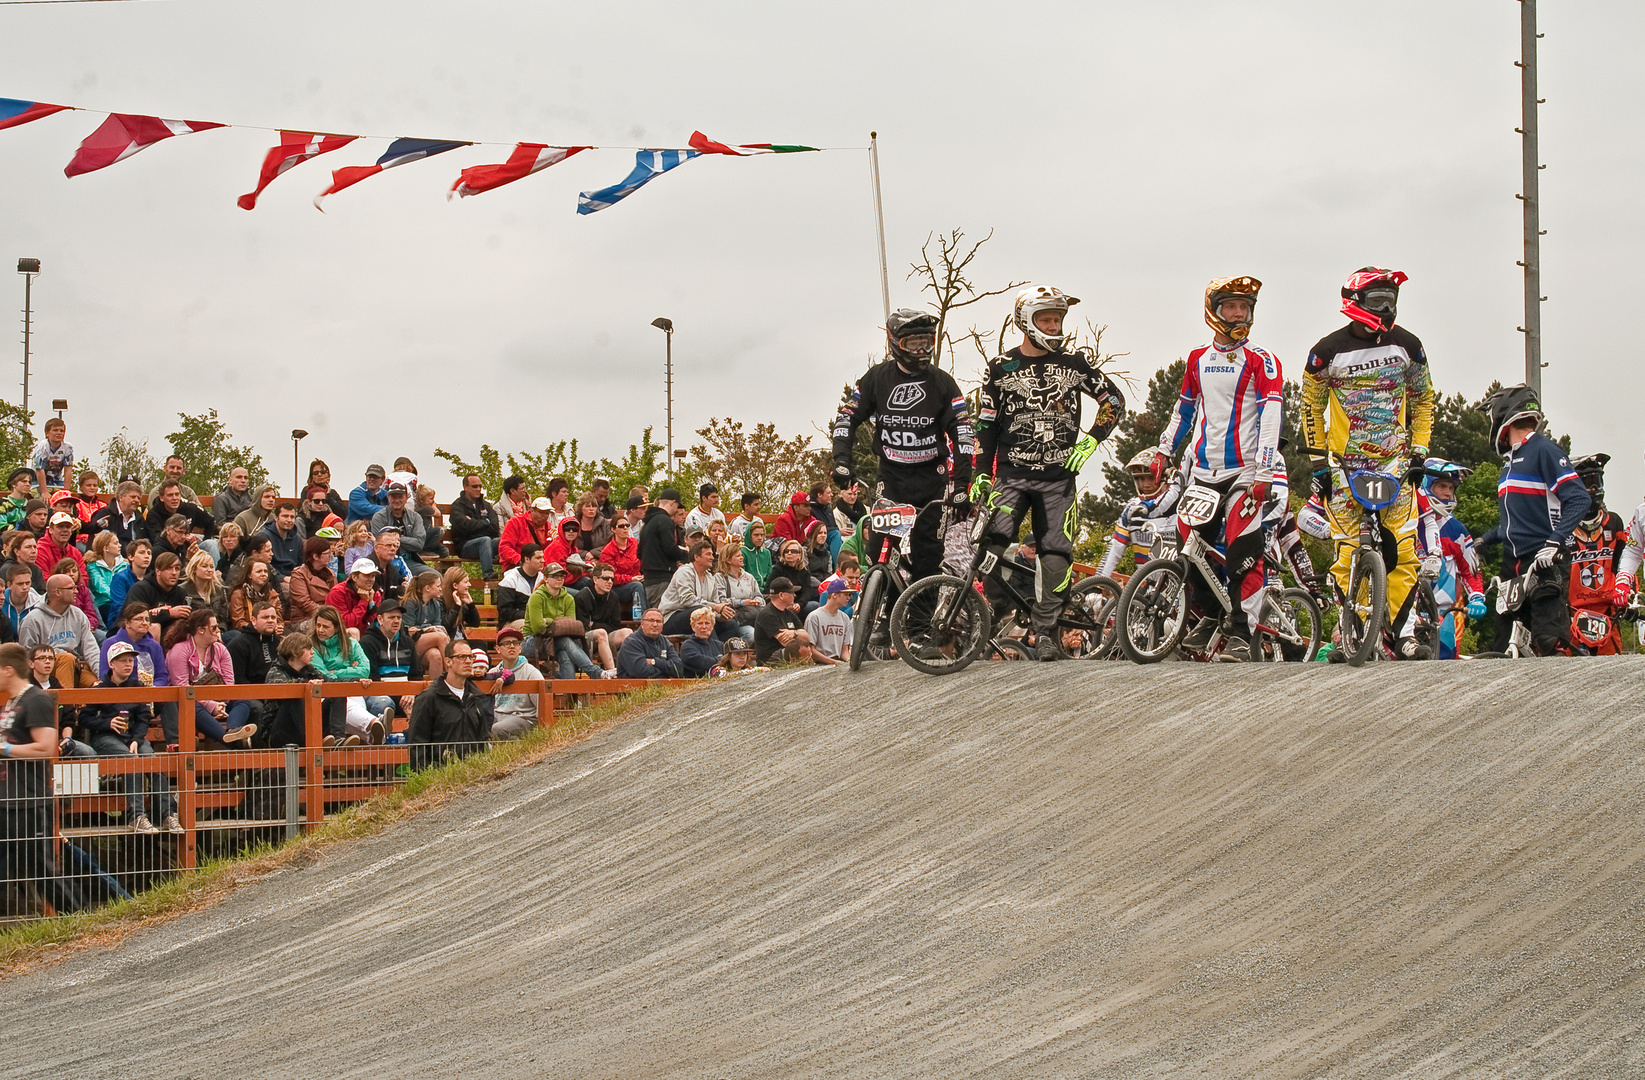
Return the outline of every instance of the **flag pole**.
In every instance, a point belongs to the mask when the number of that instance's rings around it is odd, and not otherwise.
[[[888,270],[883,219],[883,208],[877,147],[877,132],[871,132],[869,149],[879,256],[883,314],[888,321],[890,312],[889,299]]]

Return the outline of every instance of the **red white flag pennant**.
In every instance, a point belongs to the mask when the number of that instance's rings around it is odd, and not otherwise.
[[[266,187],[276,178],[297,165],[312,158],[344,147],[357,140],[358,136],[324,135],[306,132],[281,131],[281,144],[271,148],[265,157],[258,183],[254,191],[239,197],[236,204],[248,211],[254,209],[258,198]]]
[[[373,165],[347,167],[333,171],[333,183],[313,199],[316,209],[324,211],[320,200],[385,170],[473,144],[469,142],[398,139],[392,142],[385,153]]]
[[[168,138],[226,126],[219,123],[162,119],[152,116],[112,113],[83,143],[64,171],[66,176],[72,177],[104,168],[123,160],[153,144]]]
[[[475,166],[463,170],[446,197],[449,201],[453,194],[465,197],[489,191],[545,169],[591,147],[587,146],[555,147],[534,143],[519,143],[505,163]]]

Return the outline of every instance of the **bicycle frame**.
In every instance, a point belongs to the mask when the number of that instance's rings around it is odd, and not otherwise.
[[[964,589],[973,589],[979,577],[991,581],[1005,592],[1020,611],[1030,611],[1034,601],[1017,590],[1010,582],[1004,571],[1010,568],[1032,573],[1032,568],[1008,555],[1003,549],[996,551],[983,542],[1000,511],[999,507],[989,507],[986,514],[978,510],[971,533],[971,541],[976,550],[962,578]],[[1096,622],[1089,619],[1070,619],[1066,610],[1057,618],[1057,630],[1075,629],[1085,632],[1101,630]],[[931,624],[945,634],[950,632],[957,605],[943,605],[933,613]]]

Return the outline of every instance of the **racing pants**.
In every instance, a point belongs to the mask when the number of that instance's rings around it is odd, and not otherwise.
[[[1548,568],[1538,572],[1533,586],[1529,589],[1519,609],[1508,613],[1496,613],[1496,637],[1493,647],[1494,651],[1506,651],[1515,621],[1523,623],[1529,632],[1535,654],[1545,656],[1570,651],[1569,633],[1571,618],[1568,603],[1569,561],[1562,555]],[[1523,575],[1534,559],[1534,554],[1515,557],[1504,550],[1503,578]]]
[[[1194,478],[1193,484],[1213,489],[1220,494],[1217,512],[1208,522],[1191,528],[1179,520],[1179,533],[1185,540],[1190,531],[1199,533],[1206,542],[1223,549],[1230,596],[1234,602],[1230,617],[1232,636],[1250,641],[1253,627],[1260,621],[1266,583],[1266,569],[1263,558],[1266,542],[1263,526],[1265,507],[1252,507],[1246,495],[1252,480],[1241,472],[1234,472],[1216,480]],[[1185,572],[1190,606],[1203,614],[1214,615],[1223,607],[1197,568],[1190,564]]]
[[[1074,477],[1062,478],[1001,477],[994,488],[995,512],[985,540],[1002,548],[1014,543],[1025,516],[1031,515],[1031,527],[1036,549],[1034,602],[1030,621],[1037,635],[1052,635],[1072,578],[1073,537],[1077,527],[1077,502]]]
[[[1402,628],[1407,621],[1420,566],[1416,551],[1418,518],[1415,512],[1413,486],[1403,482],[1394,503],[1380,513],[1382,532],[1379,545],[1386,569],[1388,617],[1385,626]],[[1352,555],[1358,544],[1359,528],[1365,512],[1349,490],[1347,474],[1342,468],[1333,469],[1332,495],[1325,508],[1335,544],[1335,560],[1330,571],[1340,594],[1346,596]]]

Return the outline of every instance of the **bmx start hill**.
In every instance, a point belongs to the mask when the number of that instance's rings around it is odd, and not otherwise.
[[[514,776],[154,930],[2,983],[10,1068],[41,1075],[736,1077],[1640,1077],[1645,1066],[1645,664],[1626,658],[1333,667],[983,663],[944,679],[881,663],[858,672],[788,671],[685,695]]]

